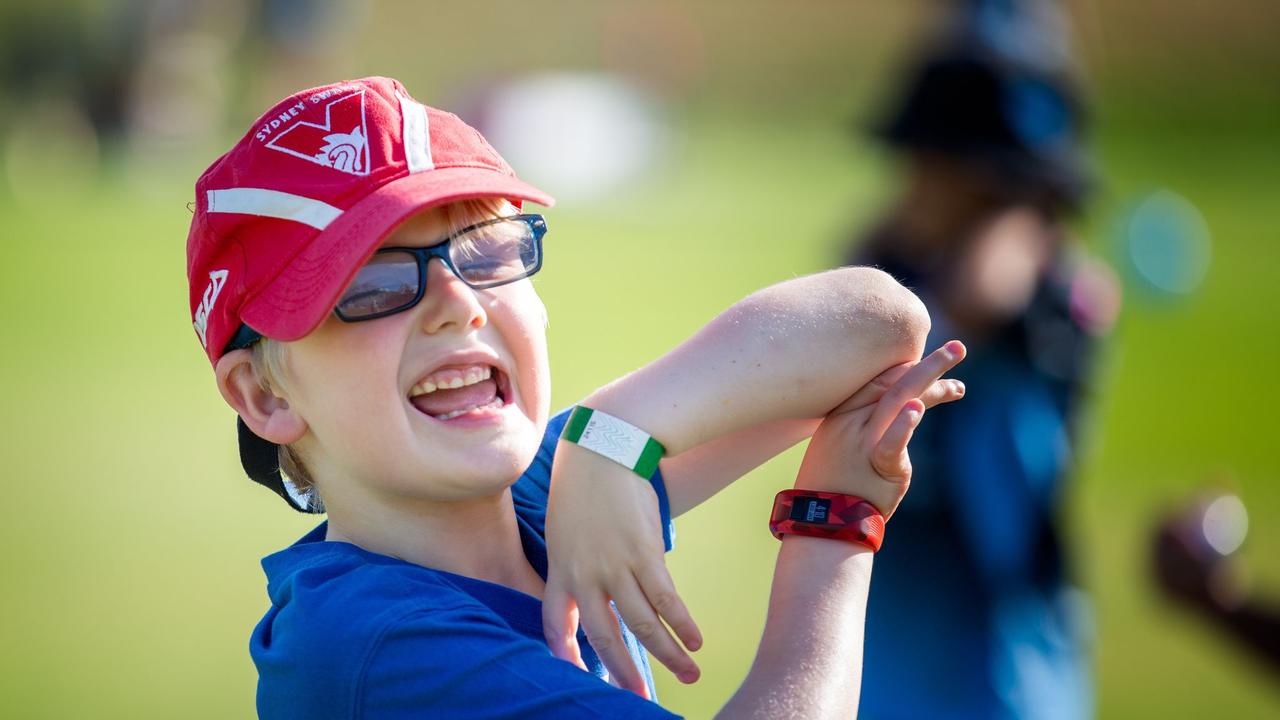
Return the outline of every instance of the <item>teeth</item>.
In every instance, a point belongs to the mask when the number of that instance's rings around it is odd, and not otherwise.
[[[467,408],[454,411],[445,414],[433,416],[436,420],[446,421],[473,411],[479,409],[494,409],[502,407],[502,400],[496,397],[494,400],[484,404],[478,405]]]
[[[451,369],[435,373],[428,379],[424,379],[411,389],[409,397],[413,397],[434,392],[439,389],[454,389],[475,384],[488,379],[492,376],[492,368],[485,366],[473,366],[463,371]]]

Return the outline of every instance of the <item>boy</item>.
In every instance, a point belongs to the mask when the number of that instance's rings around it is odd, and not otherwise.
[[[527,279],[541,266],[542,217],[516,214],[515,202],[553,203],[548,195],[520,181],[484,139],[454,116],[420,105],[394,79],[369,78],[303,91],[279,103],[200,178],[188,252],[194,326],[214,367],[220,391],[239,416],[242,463],[251,477],[279,492],[296,510],[328,512],[329,520],[293,546],[264,560],[272,606],[254,632],[250,649],[260,674],[257,709],[263,717],[672,717],[653,702],[646,658],[630,631],[593,615],[602,605],[581,601],[592,578],[563,570],[554,613],[571,618],[567,596],[578,598],[590,635],[551,636],[588,673],[554,657],[543,642],[541,597],[549,593],[544,525],[553,459],[558,485],[553,519],[579,531],[606,518],[615,535],[564,540],[630,567],[654,568],[651,554],[603,543],[639,529],[653,548],[673,514],[694,505],[753,465],[796,441],[830,411],[810,446],[797,483],[833,516],[828,520],[778,518],[774,531],[784,536],[768,623],[755,669],[726,708],[727,714],[850,713],[856,706],[862,606],[879,528],[907,487],[906,443],[926,406],[959,397],[960,387],[938,379],[964,352],[954,343],[917,364],[928,322],[914,297],[876,270],[841,270],[769,288],[737,305],[673,353],[594,396],[595,411],[550,419],[544,307]],[[621,589],[610,594],[624,619],[637,618],[642,638],[688,682],[698,672],[643,613],[656,606],[667,619],[681,614],[649,581],[639,599]],[[623,447],[644,433],[626,419],[656,430],[668,454],[656,468],[622,467],[620,453],[594,441],[593,428],[621,433]],[[697,646],[692,622],[674,621],[682,641]],[[608,665],[635,694],[602,682]],[[808,537],[825,531],[856,542]],[[858,520],[840,526],[845,504]],[[818,672],[795,673],[803,662]]]

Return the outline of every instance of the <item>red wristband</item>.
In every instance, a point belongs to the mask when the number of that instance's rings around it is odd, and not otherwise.
[[[769,529],[779,540],[786,534],[792,534],[837,539],[864,545],[874,551],[879,551],[883,540],[885,524],[884,517],[873,505],[862,498],[850,495],[797,489],[782,490],[776,495]]]

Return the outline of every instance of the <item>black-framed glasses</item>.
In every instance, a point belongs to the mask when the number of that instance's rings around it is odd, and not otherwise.
[[[451,272],[469,287],[479,290],[494,288],[531,276],[540,269],[543,261],[542,239],[546,232],[545,218],[538,214],[524,214],[492,219],[472,225],[452,234],[438,244],[425,248],[391,247],[379,249],[357,273],[336,304],[333,312],[344,322],[356,322],[380,318],[407,310],[417,305],[425,295],[428,263],[437,256]],[[249,346],[262,336],[243,324],[228,346],[228,351]]]

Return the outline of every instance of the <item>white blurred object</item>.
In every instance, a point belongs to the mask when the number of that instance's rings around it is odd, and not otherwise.
[[[524,179],[546,190],[562,202],[589,201],[609,196],[643,173],[657,159],[666,145],[666,134],[653,100],[635,86],[611,75],[587,73],[555,73],[530,76],[500,86],[485,99],[481,131]]]
[[[1247,535],[1248,523],[1247,510],[1238,496],[1227,494],[1213,499],[1205,508],[1201,517],[1201,530],[1204,540],[1214,551],[1223,556],[1228,556],[1238,550]]]

